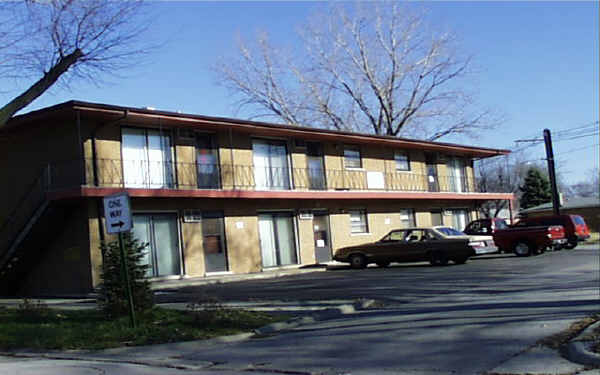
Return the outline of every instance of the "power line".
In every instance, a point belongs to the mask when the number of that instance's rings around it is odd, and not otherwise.
[[[596,144],[576,148],[568,150],[564,152],[560,152],[561,156],[563,154],[568,154],[591,148],[599,147],[600,143],[596,143]]]
[[[579,132],[583,132],[597,130],[597,126],[600,122],[597,120],[578,125],[569,128],[563,129],[559,129],[551,132],[552,134],[553,140],[558,137],[573,135],[577,135],[572,133]],[[530,139],[538,138],[541,131],[533,134],[525,138]]]
[[[571,133],[585,131],[596,129],[597,129],[597,124],[592,124],[594,125],[588,125],[574,128],[566,129],[559,130],[555,131],[555,134],[560,136],[561,135],[567,135]]]

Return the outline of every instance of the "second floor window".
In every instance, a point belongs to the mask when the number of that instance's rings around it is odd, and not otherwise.
[[[396,152],[394,157],[395,159],[395,166],[396,171],[409,171],[411,170],[410,165],[410,161],[408,153],[404,152]]]
[[[466,169],[464,160],[459,158],[449,158],[447,162],[448,180],[448,187],[449,191],[456,192],[467,192],[467,184]]]
[[[366,210],[362,209],[362,210],[349,210],[350,217],[351,233],[368,233],[368,224]]]
[[[360,148],[356,146],[344,146],[344,168],[362,168]]]
[[[220,181],[218,155],[217,150],[214,146],[214,136],[207,134],[196,134],[196,158],[197,180],[197,187],[202,188],[207,188],[218,189],[220,186]]]
[[[268,140],[253,140],[253,157],[254,179],[254,184],[257,189],[268,190],[290,190],[290,173],[288,163],[287,150],[285,142]]]
[[[155,188],[168,188],[173,187],[174,181],[171,142],[169,134],[159,130],[134,128],[122,128],[122,152],[123,174],[123,182],[126,187]]]

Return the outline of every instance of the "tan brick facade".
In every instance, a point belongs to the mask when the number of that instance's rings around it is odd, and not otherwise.
[[[176,219],[180,271],[172,277],[202,277],[208,274],[202,220],[190,222],[183,219],[187,211],[222,213],[227,272],[236,274],[265,271],[263,248],[268,241],[260,238],[259,217],[262,213],[285,213],[280,225],[293,223],[293,239],[289,244],[295,253],[296,266],[316,263],[314,224],[310,212],[327,212],[330,254],[340,247],[378,240],[391,230],[404,226],[399,211],[410,209],[417,227],[432,225],[431,211],[441,210],[443,223],[452,226],[452,216],[445,214],[451,209],[466,209],[472,219],[476,218],[476,206],[487,197],[474,192],[473,156],[485,157],[501,151],[432,143],[417,146],[411,142],[344,134],[316,133],[310,130],[279,128],[267,125],[174,115],[170,118],[156,116],[152,113],[82,105],[79,116],[69,108],[52,116],[48,126],[42,126],[37,119],[32,119],[33,127],[18,126],[0,141],[2,178],[15,180],[15,185],[3,184],[2,196],[16,197],[35,177],[40,165],[48,165],[60,172],[56,176],[67,181],[56,186],[52,203],[61,209],[70,193],[69,217],[52,237],[47,239],[36,264],[32,264],[20,289],[22,293],[74,293],[91,290],[99,285],[102,261],[101,240],[114,240],[116,236],[107,234],[101,210],[102,196],[125,188],[130,193],[133,213],[142,215],[169,213]],[[127,183],[123,158],[123,128],[147,129],[170,137],[170,144],[160,151],[169,156],[164,158],[161,175],[173,174],[169,185],[161,188],[137,186],[133,190]],[[285,158],[278,154],[278,162],[285,160],[289,189],[271,191],[258,188],[253,145],[259,139],[285,148]],[[216,154],[219,186],[207,189],[198,187],[197,148],[193,137],[195,133],[212,135]],[[314,171],[308,161],[307,142],[318,142],[322,151],[322,186],[313,186]],[[368,230],[364,233],[351,233],[350,210],[365,210]],[[436,171],[438,191],[429,191],[425,152],[437,155]],[[347,147],[360,150],[360,168],[345,168],[343,150]],[[446,169],[449,158],[459,158],[464,164],[461,180]],[[397,170],[395,153],[408,154],[410,171]],[[16,205],[4,204],[0,210],[0,222]],[[6,155],[21,161],[22,168],[14,168]],[[287,241],[291,233],[287,232],[275,241]],[[49,277],[57,270],[61,270],[61,277]]]

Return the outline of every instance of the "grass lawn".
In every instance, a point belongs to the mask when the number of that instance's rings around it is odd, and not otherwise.
[[[138,317],[138,325],[135,329],[131,328],[128,316],[112,320],[106,319],[98,310],[56,310],[41,306],[41,308],[19,309],[0,308],[0,350],[29,349],[99,349],[129,345],[143,345],[202,339],[225,335],[247,332],[267,324],[285,319],[281,316],[273,316],[263,313],[239,310],[223,309],[212,311],[179,311],[156,308]]]

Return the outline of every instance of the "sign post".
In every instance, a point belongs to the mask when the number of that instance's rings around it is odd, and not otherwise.
[[[107,232],[111,234],[117,233],[119,245],[121,261],[121,266],[125,281],[127,298],[128,299],[130,319],[132,327],[136,328],[136,322],[134,304],[125,251],[124,249],[122,232],[126,232],[132,229],[132,222],[129,198],[128,193],[120,193],[104,197],[103,201],[104,205],[104,216],[105,216]]]

